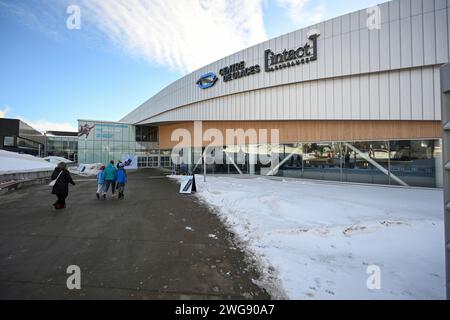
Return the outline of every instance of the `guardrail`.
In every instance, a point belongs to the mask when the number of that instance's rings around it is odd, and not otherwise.
[[[0,175],[0,194],[8,193],[8,192],[22,188],[26,186],[34,185],[39,184],[44,184],[49,182],[52,174],[53,170],[48,171],[26,172],[4,174]]]

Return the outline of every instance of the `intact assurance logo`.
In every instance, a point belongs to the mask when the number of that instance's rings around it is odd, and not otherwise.
[[[198,87],[202,89],[206,89],[210,88],[214,86],[218,80],[218,79],[217,75],[213,72],[210,72],[200,77],[200,78],[196,83]]]

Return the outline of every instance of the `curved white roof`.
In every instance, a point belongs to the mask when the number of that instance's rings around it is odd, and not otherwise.
[[[362,10],[329,20],[267,41],[224,58],[185,76],[167,87],[126,116],[120,121],[135,124],[199,120],[279,120],[298,119],[417,120],[440,120],[439,66],[449,62],[449,18],[447,1],[438,0],[416,1],[395,0],[380,5],[380,26],[370,25],[372,11]],[[307,43],[312,44],[308,37],[312,30],[321,32],[317,42],[317,60],[271,72],[264,71],[265,51],[269,49],[276,54],[298,49]],[[219,74],[221,69],[242,61],[247,68],[258,64],[262,70],[258,73],[227,82]],[[196,84],[200,77],[213,71],[220,79],[210,89],[201,89]]]

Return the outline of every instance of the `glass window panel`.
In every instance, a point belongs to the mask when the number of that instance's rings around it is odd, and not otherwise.
[[[12,147],[15,146],[15,138],[11,136],[5,136],[3,140],[3,145],[8,147]]]
[[[355,142],[342,142],[343,168],[343,181],[350,182],[377,184],[389,184],[390,175],[389,174],[389,150],[387,141],[359,141]]]
[[[100,150],[95,150],[93,153],[93,163],[99,163],[103,161],[101,161],[102,155],[102,151]]]
[[[78,142],[78,147],[81,151],[81,149],[85,149],[86,147],[86,141],[83,139],[79,139]]]
[[[341,158],[341,147],[340,143],[312,143],[304,144],[303,165],[303,178],[336,181],[341,181],[342,177]]]
[[[280,167],[279,171],[282,176],[289,177],[294,177],[298,178],[303,176],[303,148],[302,144],[286,144],[281,146],[280,151],[280,161],[284,162]],[[262,166],[268,168],[262,171],[262,175],[268,170],[270,170],[271,164]]]
[[[95,149],[94,148],[94,142],[89,140],[87,140],[86,143],[86,149],[91,150]]]
[[[390,152],[391,172],[409,186],[432,187],[436,187],[436,160],[435,156],[436,152],[436,148],[440,149],[439,143],[434,140],[402,140],[398,141],[390,141]],[[399,182],[391,179],[392,184],[400,184]]]

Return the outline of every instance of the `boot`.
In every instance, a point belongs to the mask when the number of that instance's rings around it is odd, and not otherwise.
[[[96,195],[97,199],[100,199],[100,195],[97,193]]]

